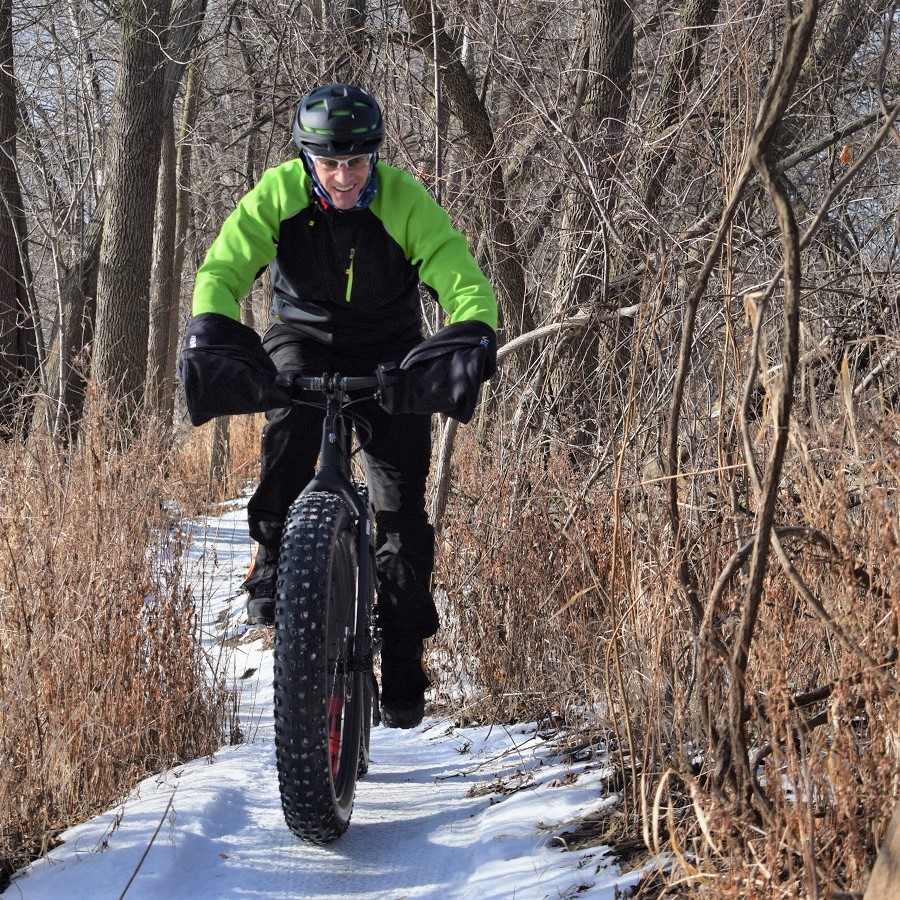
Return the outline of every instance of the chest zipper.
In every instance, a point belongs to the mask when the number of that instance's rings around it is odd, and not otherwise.
[[[355,247],[350,249],[350,253],[349,257],[348,266],[346,270],[347,280],[345,299],[348,304],[351,300],[351,296],[353,284],[353,265],[355,254]]]

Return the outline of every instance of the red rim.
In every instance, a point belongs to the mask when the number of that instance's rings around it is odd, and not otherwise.
[[[329,752],[333,777],[337,776],[340,761],[341,733],[343,713],[343,697],[329,697],[327,703],[328,725],[328,734]]]

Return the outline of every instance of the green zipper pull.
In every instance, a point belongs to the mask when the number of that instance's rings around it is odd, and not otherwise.
[[[346,270],[346,274],[348,277],[345,300],[349,303],[351,301],[351,297],[353,282],[353,264],[355,253],[355,248],[351,248],[350,253],[348,267]]]

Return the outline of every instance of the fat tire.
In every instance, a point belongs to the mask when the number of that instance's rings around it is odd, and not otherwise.
[[[360,750],[364,737],[362,722],[365,689],[364,673],[351,671],[350,658],[355,627],[356,559],[356,533],[354,520],[343,500],[332,494],[315,492],[298,499],[289,511],[282,538],[276,590],[274,641],[274,701],[276,754],[283,811],[289,829],[301,839],[323,845],[345,833],[352,813]],[[329,697],[336,694],[328,685],[336,679],[343,684],[338,691],[343,697],[343,728],[336,773],[333,767],[329,741]]]

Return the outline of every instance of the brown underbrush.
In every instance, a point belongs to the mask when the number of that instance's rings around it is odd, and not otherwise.
[[[592,737],[616,765],[621,815],[617,836],[598,833],[597,841],[622,846],[637,865],[653,861],[660,867],[639,895],[796,898],[862,894],[900,790],[900,702],[897,655],[900,614],[900,420],[888,413],[851,419],[836,405],[828,428],[823,415],[805,428],[795,423],[776,514],[776,532],[797,579],[771,554],[744,675],[736,674],[732,655],[745,603],[755,501],[742,467],[729,464],[728,434],[712,416],[684,452],[681,495],[690,596],[679,576],[660,469],[638,432],[614,447],[615,466],[576,469],[572,444],[560,439],[529,448],[492,423],[461,430],[454,458],[456,480],[439,546],[437,576],[446,593],[451,624],[440,640],[456,667],[441,687],[469,693],[463,717],[548,720]],[[767,450],[761,422],[758,453]]]
[[[179,439],[177,449],[170,458],[169,487],[172,497],[185,512],[196,513],[203,511],[212,503],[226,500],[238,495],[246,486],[254,483],[259,473],[259,444],[264,417],[244,415],[226,418],[227,427],[221,437],[225,442],[225,464],[221,470],[214,470],[211,463],[213,444],[216,438],[216,422],[211,422],[198,428],[190,428]]]
[[[173,459],[160,435],[148,427],[126,449],[101,416],[91,415],[76,442],[64,448],[41,434],[0,444],[0,810],[0,874],[8,873],[52,845],[59,831],[114,803],[147,774],[214,751],[222,744],[233,705],[222,684],[213,679],[200,642],[195,599],[182,574],[185,539],[172,505],[165,461]],[[184,498],[189,496],[187,476],[181,483]]]

